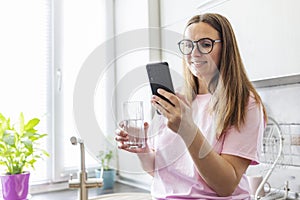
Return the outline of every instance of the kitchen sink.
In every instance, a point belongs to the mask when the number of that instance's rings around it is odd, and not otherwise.
[[[117,200],[115,199],[122,200],[151,200],[152,198],[150,194],[151,193],[115,193],[113,194],[109,194],[103,195],[96,197],[89,198],[89,200]]]
[[[273,193],[269,195],[260,199],[261,200],[299,200],[298,194],[297,193],[292,195],[290,195],[286,198],[283,198],[286,196],[282,193]]]

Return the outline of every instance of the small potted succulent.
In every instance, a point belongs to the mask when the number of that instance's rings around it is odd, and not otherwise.
[[[101,168],[96,169],[96,178],[100,178],[102,175],[103,181],[103,187],[99,189],[101,194],[104,190],[113,189],[115,178],[116,170],[112,168],[111,169],[110,163],[114,155],[113,152],[113,150],[107,150],[105,151],[101,150],[97,156],[97,157],[100,161],[101,166],[99,167]]]
[[[48,134],[41,134],[34,128],[39,124],[40,120],[37,118],[30,119],[27,123],[25,121],[23,113],[20,113],[18,122],[11,124],[11,120],[0,113],[0,164],[3,168],[6,171],[0,175],[1,179],[3,199],[8,200],[22,200],[27,199],[28,191],[30,171],[24,171],[31,168],[34,169],[34,166],[37,160],[49,155],[45,150],[41,149],[38,142]]]

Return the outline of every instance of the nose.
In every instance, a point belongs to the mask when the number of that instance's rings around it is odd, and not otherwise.
[[[200,52],[196,43],[194,43],[194,47],[191,53],[191,56],[202,56],[202,53]]]

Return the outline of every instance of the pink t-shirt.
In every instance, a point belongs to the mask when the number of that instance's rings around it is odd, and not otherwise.
[[[151,189],[151,193],[154,199],[213,199],[215,200],[220,199],[224,200],[231,199],[250,199],[248,184],[245,174],[243,175],[239,184],[231,196],[227,197],[219,197],[206,183],[197,172],[186,146],[180,136],[170,130],[166,125],[166,119],[162,116],[158,116],[155,123],[158,127],[152,127],[153,141],[151,142],[156,152],[155,163],[155,171]],[[233,127],[231,128],[217,140],[216,136],[212,130],[212,117],[208,111],[208,106],[211,96],[209,93],[204,95],[198,95],[193,102],[193,117],[194,121],[198,126],[200,130],[206,137],[217,153],[228,154],[245,158],[251,160],[251,164],[258,164],[258,152],[260,148],[260,143],[264,128],[263,114],[260,105],[256,104],[255,99],[251,97],[248,106],[248,111],[246,117],[246,124],[238,131]]]

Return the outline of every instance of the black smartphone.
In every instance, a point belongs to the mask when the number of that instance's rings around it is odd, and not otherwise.
[[[172,93],[175,94],[174,90],[171,76],[168,63],[166,62],[160,62],[158,63],[151,63],[146,65],[146,67],[152,93],[153,94],[158,96],[169,102],[169,103],[173,105],[169,100],[159,94],[158,94],[157,90],[160,88]]]

